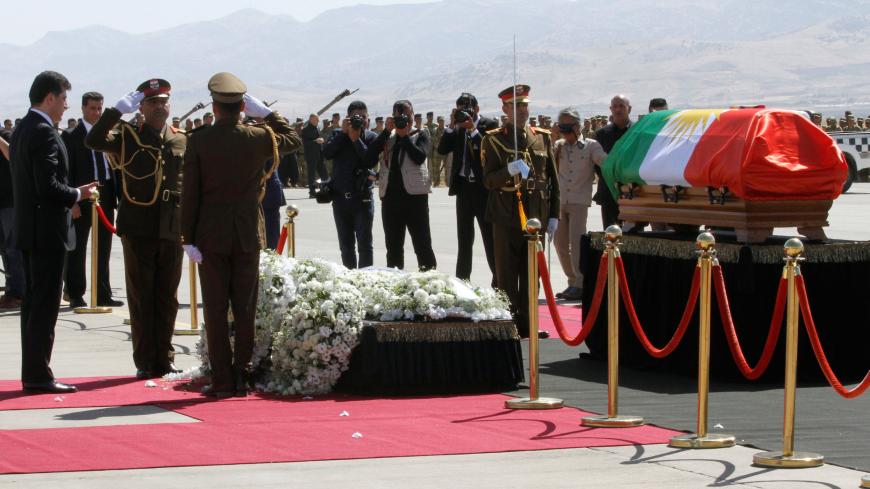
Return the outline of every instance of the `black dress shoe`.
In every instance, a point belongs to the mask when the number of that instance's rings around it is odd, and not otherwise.
[[[155,370],[155,373],[160,376],[168,374],[175,374],[180,373],[183,371],[176,367],[172,362],[167,365],[159,368]]]
[[[214,389],[211,385],[207,385],[202,389],[201,393],[206,396],[218,399],[224,399],[232,397],[236,395],[236,392],[233,390],[218,390]]]
[[[83,307],[87,307],[87,303],[81,298],[71,298],[69,302],[69,306],[74,309],[76,308]]]
[[[539,331],[538,334],[538,338],[543,339],[549,338],[550,337],[550,333],[547,331]]]
[[[23,383],[23,391],[31,393],[52,393],[65,394],[77,392],[77,388],[73,385],[66,384],[55,381],[48,381],[50,382],[36,383]]]
[[[137,379],[142,380],[150,379],[155,377],[154,373],[152,371],[143,369],[137,369],[136,376]]]
[[[234,379],[235,381],[235,397],[247,397],[250,389],[249,382],[249,376],[247,372],[236,372]]]
[[[98,305],[102,307],[120,307],[124,306],[124,302],[110,298],[107,300],[102,300],[98,301]]]

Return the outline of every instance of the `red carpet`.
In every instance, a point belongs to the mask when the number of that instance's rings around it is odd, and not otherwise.
[[[575,304],[571,305],[557,305],[557,307],[563,323],[568,330],[568,333],[574,335],[579,331],[582,325],[582,310]],[[539,330],[550,332],[550,339],[558,339],[558,333],[547,305],[539,305]]]
[[[0,473],[24,473],[323,460],[497,452],[602,446],[663,443],[675,432],[652,426],[617,430],[593,429],[577,426],[585,412],[572,408],[550,411],[512,411],[503,409],[504,395],[382,399],[333,395],[315,399],[254,397],[202,402],[203,397],[171,389],[145,389],[142,381],[123,382],[119,379],[106,379],[115,386],[101,388],[96,378],[86,381],[93,389],[66,396],[61,403],[45,396],[11,398],[7,382],[0,383],[0,409],[143,404],[153,404],[202,421],[196,423],[0,431]],[[104,403],[111,399],[121,402]]]

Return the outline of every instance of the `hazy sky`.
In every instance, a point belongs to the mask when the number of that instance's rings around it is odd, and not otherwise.
[[[149,32],[187,23],[218,18],[244,8],[254,8],[268,13],[288,14],[301,21],[306,21],[327,10],[359,4],[381,5],[405,3],[425,3],[432,0],[205,0],[150,0],[142,2],[133,2],[125,0],[95,0],[61,1],[56,0],[49,2],[25,1],[3,6],[3,26],[0,30],[0,43],[27,45],[38,40],[50,31],[62,31],[94,25],[103,25],[131,33]]]

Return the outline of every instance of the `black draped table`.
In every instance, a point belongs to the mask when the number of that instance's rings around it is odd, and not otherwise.
[[[515,388],[524,378],[520,339],[513,321],[439,321],[435,322],[364,322],[359,343],[353,351],[348,371],[343,374],[335,388],[339,391],[366,395],[437,394],[492,392]]]
[[[841,379],[860,380],[868,368],[867,346],[870,342],[870,318],[868,314],[868,291],[870,287],[870,242],[833,241],[805,245],[805,261],[801,263],[812,311],[822,344],[833,369]],[[684,310],[697,258],[695,240],[671,233],[645,233],[624,236],[620,248],[634,305],[644,329],[653,344],[660,348],[671,338]],[[767,336],[783,264],[783,245],[787,237],[772,237],[760,245],[736,244],[732,233],[715,233],[717,240],[717,256],[722,267],[735,327],[750,367],[756,364]],[[648,368],[661,368],[693,375],[697,372],[698,341],[697,330],[698,319],[697,308],[683,341],[670,357],[660,360],[652,359],[643,349],[632,329],[620,299],[620,360],[622,364]],[[742,379],[730,353],[720,319],[716,297],[714,292],[711,296],[711,376],[728,379]],[[591,304],[600,258],[603,252],[603,233],[588,233],[583,239],[581,246],[581,268],[584,274],[584,304]],[[822,376],[801,320],[800,327],[798,373],[801,380],[820,380]],[[593,357],[607,359],[606,318],[606,294],[600,313],[587,343]],[[784,365],[785,323],[770,368],[761,380],[776,381],[782,379]]]

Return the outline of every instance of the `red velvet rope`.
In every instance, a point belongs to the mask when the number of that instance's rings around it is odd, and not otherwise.
[[[112,234],[116,234],[116,229],[108,219],[105,214],[101,206],[97,204],[96,208],[98,211],[99,218],[102,223],[106,229],[110,231]]]
[[[607,253],[603,254],[601,259],[596,283],[596,287],[588,314],[576,336],[569,336],[561,319],[552,290],[549,273],[546,263],[546,258],[543,251],[538,251],[537,256],[539,271],[545,294],[549,311],[561,340],[569,346],[576,346],[585,341],[593,328],[600,308],[607,276],[606,270],[607,266]]]
[[[279,239],[276,249],[277,254],[280,255],[282,254],[287,238],[287,227],[282,225],[282,228]]]
[[[744,377],[750,380],[755,380],[762,376],[768,367],[779,339],[785,306],[786,298],[787,281],[784,277],[780,280],[768,335],[760,358],[755,367],[750,367],[745,357],[737,335],[730,309],[724,278],[721,266],[715,265],[713,269],[713,282],[719,307],[721,321],[724,329],[729,348],[739,370]]]
[[[698,299],[700,282],[700,267],[695,267],[688,300],[679,324],[673,336],[667,344],[661,349],[655,347],[646,336],[635,310],[628,286],[627,278],[621,257],[617,257],[616,262],[616,267],[619,278],[619,285],[621,294],[634,331],[644,349],[655,358],[664,358],[671,354],[680,343],[687,329]]]
[[[870,372],[867,373],[861,383],[851,389],[846,389],[839,380],[830,366],[820,342],[810,307],[805,284],[803,276],[798,275],[795,278],[799,303],[801,312],[813,350],[816,356],[818,362],[826,378],[830,384],[839,395],[849,399],[858,397],[865,392],[870,385]]]

